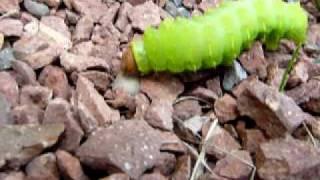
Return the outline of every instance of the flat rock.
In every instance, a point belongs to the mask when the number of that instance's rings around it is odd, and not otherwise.
[[[23,24],[20,20],[8,18],[6,19],[0,19],[0,32],[4,34],[6,36],[13,36],[20,37],[22,35],[23,29]]]
[[[246,72],[240,64],[239,62],[235,61],[234,61],[231,67],[228,68],[224,75],[223,80],[223,88],[226,90],[230,90],[236,85],[243,80],[247,78],[247,74]]]
[[[256,158],[258,174],[261,179],[305,179],[316,180],[320,175],[320,153],[319,149],[308,143],[303,141],[293,139],[292,137],[287,136],[286,138],[276,139],[267,142],[260,145]]]
[[[197,115],[201,115],[202,113],[202,109],[198,101],[196,100],[184,100],[186,101],[178,102],[178,103],[174,105],[174,111],[173,115],[176,117],[177,117],[182,120],[185,120]]]
[[[32,0],[24,0],[24,3],[23,3],[26,10],[30,13],[35,16],[40,17],[48,15],[50,10],[48,6],[46,4]]]
[[[76,150],[79,146],[82,138],[84,134],[83,131],[77,121],[73,116],[73,113],[72,113],[70,104],[65,100],[60,98],[57,98],[51,101],[50,101],[45,111],[44,116],[42,123],[46,124],[55,123],[64,123],[65,127],[65,131],[63,137],[63,138],[60,142],[59,146],[60,148],[68,151],[72,151]]]
[[[72,7],[78,12],[82,15],[85,15],[90,17],[96,22],[101,18],[108,9],[108,7],[100,0],[70,0]]]
[[[10,120],[12,123],[13,124],[40,124],[43,118],[44,112],[40,107],[33,105],[20,105],[13,108],[10,113]]]
[[[215,113],[219,121],[220,122],[225,123],[229,121],[235,120],[238,117],[239,113],[237,107],[237,101],[231,96],[227,94],[224,95],[224,96],[215,101],[214,106]]]
[[[89,17],[85,16],[81,18],[80,19],[77,23],[75,30],[73,34],[73,41],[78,42],[89,40],[94,27],[94,21]]]
[[[160,155],[161,138],[157,135],[159,134],[145,122],[142,120],[130,120],[128,121],[120,121],[107,128],[103,128],[96,131],[89,137],[87,141],[78,149],[77,154],[81,162],[93,168],[97,168],[102,170],[109,171],[114,168],[118,169],[118,171],[124,172],[132,178],[137,179],[142,175],[144,171],[154,166]],[[105,144],[102,147],[101,144]]]
[[[94,89],[94,85],[85,77],[79,76],[77,81],[76,94],[76,108],[80,116],[80,123],[85,132],[91,132],[96,128],[100,126],[107,126],[120,119],[119,113],[109,107],[104,100],[104,98],[98,93],[96,89]]]
[[[71,154],[67,152],[62,150],[58,150],[56,153],[57,163],[59,170],[64,178],[64,179],[75,180],[88,180],[88,178],[84,173],[79,160],[75,157],[71,155]]]
[[[148,108],[145,115],[145,119],[151,126],[165,130],[169,130],[169,131],[173,130],[173,118],[172,120],[173,109],[172,104],[167,102],[168,101],[153,101],[149,107]]]
[[[10,106],[15,106],[18,102],[19,96],[19,92],[18,85],[14,78],[7,72],[3,72],[5,71],[1,72],[0,73],[0,84],[2,84],[0,88],[0,92],[6,99],[10,104]]]
[[[103,92],[105,92],[110,85],[111,83],[112,78],[111,75],[105,72],[98,71],[92,70],[90,71],[86,71],[79,73],[79,75],[85,77],[91,81],[94,85],[97,90]]]
[[[20,9],[19,4],[19,0],[2,0],[0,3],[0,14],[3,14],[9,12],[19,11]]]
[[[130,13],[129,14],[129,18],[132,22],[133,29],[134,28],[141,30],[139,31],[143,31],[149,26],[154,26],[158,25],[161,21],[160,14],[160,8],[151,1],[148,1],[144,3],[133,7]]]
[[[58,97],[66,99],[68,99],[70,95],[70,88],[68,80],[66,74],[63,70],[62,68],[56,66],[48,65],[42,70],[39,76],[38,80],[40,83],[40,84],[49,88],[52,89],[54,98],[55,97]]]
[[[276,137],[284,135],[287,132],[291,133],[305,120],[307,119],[307,115],[301,109],[294,101],[293,99],[281,93],[277,90],[273,88],[269,87],[263,83],[257,80],[253,81],[250,81],[246,89],[240,96],[237,103],[240,114],[248,116],[253,119],[260,128],[266,131],[267,134],[272,137]]]
[[[8,125],[0,127],[0,134],[2,138],[0,149],[0,167],[6,166],[11,167],[18,167],[25,164],[34,157],[41,153],[45,149],[55,144],[60,136],[64,130],[64,124],[51,124],[49,125]]]
[[[20,99],[20,104],[23,105],[35,105],[41,108],[45,108],[49,102],[52,98],[52,90],[46,87],[42,86],[35,86],[27,85],[21,88]]]
[[[55,154],[51,153],[47,153],[33,159],[26,167],[26,170],[27,178],[34,179],[42,179],[59,180],[59,172],[57,166],[57,162]]]
[[[12,66],[13,70],[17,73],[17,80],[20,86],[29,85],[38,85],[38,83],[36,79],[36,74],[32,68],[26,63],[22,61],[18,60],[14,60],[13,62],[12,60]]]

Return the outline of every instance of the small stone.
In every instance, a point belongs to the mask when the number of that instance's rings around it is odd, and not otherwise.
[[[4,97],[10,104],[10,106],[14,106],[18,104],[19,94],[18,84],[17,83],[13,77],[7,72],[3,71],[4,72],[0,72],[0,84],[1,84],[0,88],[0,92]]]
[[[19,171],[11,171],[13,172],[3,173],[5,172],[0,173],[0,179],[3,180],[25,180],[26,178],[24,173]]]
[[[23,28],[24,32],[22,36],[31,36],[36,35],[39,31],[39,27],[40,25],[38,19],[33,19],[30,21],[31,20],[27,20],[31,22],[27,22],[24,26]]]
[[[246,79],[242,81],[236,86],[232,89],[232,94],[238,99],[242,93],[244,90],[245,92],[245,90],[251,81],[258,80],[258,77],[254,75],[250,76]]]
[[[167,11],[171,16],[176,17],[178,14],[178,9],[175,4],[171,1],[167,1],[164,8],[166,12]]]
[[[206,87],[213,92],[219,97],[221,97],[223,94],[221,87],[220,79],[219,77],[215,77],[215,78],[207,80],[206,83]]]
[[[111,78],[110,74],[104,72],[92,70],[93,71],[87,71],[79,73],[79,75],[85,77],[91,81],[94,85],[97,90],[103,92],[105,92],[110,85],[111,84],[112,76]]]
[[[80,18],[80,17],[76,12],[68,10],[66,10],[66,15],[67,21],[71,24],[76,25],[78,22]]]
[[[36,75],[33,69],[26,63],[22,61],[18,60],[14,60],[13,62],[12,60],[12,66],[13,70],[17,73],[17,79],[18,83],[20,86],[29,85],[38,85],[38,83],[36,79]]]
[[[200,86],[196,88],[190,92],[190,95],[193,96],[198,97],[202,99],[209,101],[207,102],[212,102],[218,99],[218,95],[214,92],[206,88]]]
[[[204,12],[208,10],[209,9],[215,8],[219,6],[218,5],[222,2],[224,1],[221,0],[202,0],[200,4],[198,6],[199,9]]]
[[[41,153],[45,149],[54,145],[57,141],[59,137],[63,132],[64,128],[63,124],[52,124],[50,125],[8,125],[0,127],[0,134],[2,141],[0,147],[0,167],[7,166],[7,167],[16,168],[22,165],[25,165],[30,160]]]
[[[192,9],[196,4],[196,0],[183,0],[183,2],[182,2],[185,7],[189,9]]]
[[[29,12],[33,15],[39,17],[45,16],[49,14],[49,7],[43,3],[37,2],[38,1],[28,0],[24,0],[24,6],[28,12]]]
[[[130,178],[127,174],[123,173],[116,173],[114,174],[113,174],[107,177],[99,179],[100,180],[130,180]]]
[[[285,71],[284,69],[278,67],[278,65],[274,63],[272,63],[268,65],[267,70],[267,77],[266,84],[271,85],[269,86],[276,88],[274,89],[279,89],[282,79],[283,75]]]
[[[303,61],[299,61],[294,67],[292,70],[289,78],[287,84],[288,87],[294,87],[302,83],[306,83],[308,81],[309,77],[308,71],[308,67],[307,63]]]
[[[58,150],[56,153],[58,167],[64,179],[77,180],[88,180],[88,178],[84,173],[81,166],[80,162],[78,159],[67,152],[62,150]]]
[[[145,2],[149,0],[128,0],[128,2],[134,6],[145,3]]]
[[[260,144],[258,152],[256,155],[256,163],[259,177],[262,179],[317,179],[320,175],[320,152],[317,148],[310,144],[306,142],[294,139],[288,136],[286,138],[276,139],[270,141],[265,143]]]
[[[187,18],[191,17],[191,15],[189,11],[183,7],[179,7],[177,10],[177,14],[178,12],[177,16],[179,16]]]
[[[23,87],[22,87],[20,95],[20,104],[23,105],[35,105],[39,107],[44,109],[52,98],[52,90],[46,87],[42,86],[37,86],[27,85]]]
[[[119,171],[124,172],[132,178],[137,179],[142,175],[144,171],[154,166],[160,156],[160,147],[162,139],[158,135],[157,131],[150,127],[147,123],[142,120],[130,120],[128,121],[119,121],[108,128],[103,128],[94,132],[88,139],[87,141],[83,143],[76,153],[82,163],[96,169],[104,170],[108,172],[115,168]]]
[[[23,29],[23,24],[20,20],[8,18],[4,18],[6,19],[0,19],[0,33],[1,33],[5,36],[13,36],[20,37],[22,35]]]
[[[12,61],[16,59],[15,58],[13,54],[13,50],[10,48],[6,48],[2,50],[0,50],[0,70],[4,70],[9,69],[12,67]]]
[[[191,175],[192,168],[191,163],[191,157],[188,155],[184,155],[178,158],[176,167],[175,171],[172,176],[172,179],[182,180],[183,179],[189,179]]]
[[[203,125],[208,121],[208,118],[207,117],[195,116],[191,118],[186,120],[183,122],[184,126],[185,127],[192,132],[193,135],[198,135],[198,134],[202,129]]]
[[[214,109],[219,122],[224,123],[234,120],[239,116],[239,113],[237,107],[237,101],[231,96],[227,94],[224,95],[224,96],[215,101],[214,105]]]
[[[55,97],[58,97],[66,99],[68,99],[70,95],[70,88],[67,77],[64,71],[60,67],[54,66],[48,65],[50,66],[46,66],[41,72],[38,79],[41,85],[48,87],[50,89],[52,89],[54,98]]]
[[[158,172],[162,174],[162,175],[169,176],[174,171],[176,163],[176,158],[174,154],[169,153],[165,152],[161,152],[161,154],[155,165],[154,170],[154,172]]]
[[[133,7],[130,13],[129,14],[129,18],[132,22],[133,29],[134,28],[135,28],[141,31],[143,31],[149,26],[154,26],[158,25],[161,21],[160,16],[160,8],[151,1],[148,1],[144,3]]]
[[[17,0],[1,0],[0,3],[0,14],[4,14],[10,12],[18,12],[20,10],[19,3],[21,1]]]
[[[172,117],[173,109],[172,104],[171,104],[166,101],[153,101],[149,107],[145,115],[145,120],[152,126],[156,128],[160,128],[160,129],[172,131],[173,129],[173,121]]]
[[[242,143],[243,148],[251,153],[255,153],[259,147],[260,144],[265,142],[267,141],[266,138],[261,130],[257,129],[246,129],[240,132],[239,132]]]
[[[1,50],[4,44],[4,34],[2,33],[0,33],[0,50]]]
[[[242,67],[237,61],[234,61],[232,67],[229,68],[224,75],[223,82],[223,88],[226,90],[230,91],[235,85],[239,84],[239,82],[247,78],[247,74],[245,70]]]
[[[166,132],[164,131],[160,133],[161,138],[165,140],[162,142],[161,149],[162,152],[171,152],[185,154],[187,151],[186,147],[183,142],[175,133],[171,132]]]
[[[12,122],[12,124],[39,124],[41,123],[43,118],[44,112],[42,109],[37,106],[33,105],[20,105],[13,108],[10,113],[10,117]]]
[[[0,125],[9,124],[9,118],[10,108],[10,104],[6,98],[7,97],[4,97],[0,92]]]
[[[57,8],[60,4],[61,2],[61,0],[37,0],[40,2],[47,4],[48,6]]]
[[[198,101],[194,100],[186,100],[181,102],[180,102],[174,105],[174,114],[173,112],[174,117],[177,117],[182,120],[185,120],[197,115],[201,115],[202,113],[202,109]]]
[[[26,167],[26,170],[27,178],[34,179],[42,179],[59,180],[59,174],[56,161],[56,156],[52,153],[47,153],[37,157],[30,162]]]
[[[136,108],[135,98],[129,94],[125,92],[122,90],[115,90],[113,91],[107,91],[104,96],[107,100],[107,103],[111,105],[112,107],[117,109],[121,108],[125,108],[129,110],[127,111],[134,112]]]
[[[161,174],[159,173],[152,173],[150,174],[144,174],[141,178],[141,180],[166,180],[169,178],[167,178]]]
[[[117,3],[113,3],[108,9],[106,13],[105,11],[105,14],[100,18],[99,22],[103,25],[107,25],[114,22],[116,16],[120,7],[120,3],[116,2]],[[126,3],[122,3],[124,4]],[[123,6],[125,5],[121,5]]]
[[[108,11],[108,7],[100,0],[70,0],[72,7],[83,16],[87,16],[94,20],[94,22],[98,22],[101,17]]]
[[[121,4],[118,14],[118,17],[116,22],[115,25],[121,32],[124,32],[125,27],[129,24],[129,20],[128,17],[129,13],[132,9],[132,5],[130,3],[126,2],[125,2]]]
[[[140,83],[138,77],[128,76],[122,73],[119,73],[116,78],[113,82],[112,85],[112,89],[115,90],[121,90],[131,95],[135,95],[139,92],[140,88]]]
[[[89,17],[83,16],[85,17],[80,18],[80,19],[77,24],[73,35],[73,40],[76,42],[86,41],[90,39],[94,26],[94,24],[93,20]]]
[[[135,108],[136,106],[134,118],[137,119],[143,119],[149,106],[150,106],[150,102],[148,98],[145,94],[140,92],[139,94],[135,95]]]

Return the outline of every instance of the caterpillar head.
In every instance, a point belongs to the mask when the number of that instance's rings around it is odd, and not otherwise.
[[[125,73],[129,75],[137,75],[139,73],[138,70],[137,66],[132,50],[131,46],[129,46],[124,52],[122,56],[121,66],[121,70]]]

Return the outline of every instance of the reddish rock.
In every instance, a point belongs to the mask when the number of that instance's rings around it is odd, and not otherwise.
[[[108,9],[108,7],[100,0],[70,0],[72,7],[78,12],[82,15],[88,16],[90,17],[96,22],[101,18]]]
[[[80,162],[78,159],[67,152],[62,150],[59,150],[55,153],[57,158],[57,163],[59,170],[64,178],[64,179],[75,180],[88,180],[88,178],[84,173],[81,166]]]
[[[114,68],[113,61],[118,58],[117,57],[119,52],[119,41],[115,40],[109,40],[111,39],[107,40],[103,44],[99,44],[94,46],[92,52],[91,51],[91,56],[93,56],[104,59],[111,67],[111,70],[114,71]]]
[[[91,56],[92,53],[95,45],[94,45],[92,41],[85,41],[74,45],[72,49],[71,48],[71,53],[78,55],[87,56]]]
[[[111,75],[107,73],[99,71],[97,71],[91,70],[93,71],[89,71],[81,72],[80,75],[87,78],[88,79],[92,82],[97,90],[104,92],[106,91],[110,84],[112,79]]]
[[[227,152],[231,152],[231,151],[240,149],[241,147],[237,141],[224,129],[218,125],[219,126],[216,126],[211,135],[211,136],[206,143],[207,143],[206,153],[210,155],[212,155],[219,159],[221,159],[225,157]]]
[[[250,179],[250,176],[253,169],[247,164],[246,163],[254,164],[253,163],[249,153],[246,151],[233,151],[224,158],[219,160],[213,170],[216,174],[222,178],[238,180],[246,179]]]
[[[85,77],[79,76],[77,81],[76,94],[76,108],[80,116],[80,123],[85,132],[91,132],[96,128],[100,126],[106,126],[120,119],[119,113],[109,107],[106,103],[101,95],[94,89],[94,85]]]
[[[141,177],[141,180],[167,180],[169,179],[159,173],[152,173],[150,174],[146,174]]]
[[[56,156],[52,153],[47,153],[37,157],[30,162],[26,167],[26,172],[28,180],[29,179],[41,180],[42,179],[59,180],[59,173],[56,162]]]
[[[13,106],[17,105],[19,96],[19,91],[17,83],[13,77],[7,72],[0,72],[0,84],[2,84],[0,87],[0,92],[12,106]]]
[[[101,45],[105,45],[110,43],[109,41],[113,42],[117,42],[112,44],[118,44],[119,37],[120,39],[121,34],[117,28],[111,23],[110,24],[102,25],[97,25],[94,27],[91,39],[94,43]]]
[[[118,14],[118,17],[116,22],[115,25],[121,32],[123,32],[125,28],[129,23],[129,20],[128,15],[132,9],[132,7],[130,3],[126,2],[125,2],[121,4]]]
[[[161,21],[160,16],[160,8],[151,1],[148,1],[144,3],[133,7],[130,13],[129,14],[129,19],[131,20],[133,28],[139,29],[139,30],[143,31],[149,26],[154,26],[158,25]]]
[[[170,153],[165,152],[161,152],[161,154],[159,158],[156,163],[153,171],[161,173],[162,175],[169,176],[174,171],[176,163],[176,159],[175,155],[174,155]]]
[[[78,22],[75,29],[73,36],[73,40],[76,42],[86,41],[90,39],[91,35],[92,32],[94,27],[94,23],[92,19],[90,17],[84,16]]]
[[[63,139],[61,140],[59,145],[59,147],[68,151],[74,151],[79,145],[84,133],[83,132],[80,126],[74,117],[71,111],[71,108],[68,102],[63,99],[58,98],[49,102],[49,103],[45,111],[44,116],[43,122],[44,124],[55,123],[63,123],[65,126],[65,130]]]
[[[279,89],[282,79],[283,75],[285,71],[284,69],[278,67],[278,65],[274,63],[272,63],[268,65],[267,70],[267,75],[266,84],[268,84],[270,86],[276,88],[274,89]]]
[[[60,68],[56,66],[54,66],[48,65],[50,66],[46,66],[41,72],[38,79],[41,85],[45,86],[51,89],[52,89],[54,98],[55,97],[58,97],[66,99],[68,99],[70,95],[70,88],[67,77],[64,71]]]
[[[177,153],[186,153],[187,151],[186,147],[183,142],[175,133],[169,132],[161,132],[160,135],[163,140],[161,146],[161,151],[163,152],[165,151]]]
[[[19,11],[20,9],[19,4],[19,0],[3,0],[1,1],[0,2],[0,14],[2,14],[15,11]]]
[[[169,131],[173,130],[173,121],[172,117],[173,109],[172,104],[167,102],[168,101],[153,101],[149,107],[148,108],[145,115],[145,119],[151,126],[165,130],[169,130]]]
[[[103,26],[106,25],[107,25],[114,22],[116,16],[120,7],[120,3],[116,2],[112,4],[105,13],[100,19],[99,21]]]
[[[33,105],[21,105],[13,108],[10,113],[10,117],[13,124],[39,124],[41,123],[43,118],[44,112],[42,109],[37,106]]]
[[[134,112],[136,108],[135,100],[134,96],[132,96],[126,92],[122,90],[118,89],[117,89],[113,91],[107,91],[105,95],[104,96],[107,100],[108,104],[109,104],[114,108],[118,108],[116,109],[123,108],[123,107],[128,109],[129,111]]]
[[[294,87],[302,83],[306,83],[309,78],[308,69],[308,65],[303,61],[299,61],[294,67],[290,75],[290,78],[288,79],[287,86],[292,87]]]
[[[142,120],[131,120],[127,121],[120,121],[107,128],[103,128],[96,131],[89,136],[88,140],[81,145],[77,152],[77,155],[82,163],[91,167],[107,171],[116,170],[124,172],[132,178],[138,179],[142,175],[144,171],[154,166],[157,160],[160,156],[160,146],[162,141],[157,132]]]
[[[258,174],[261,179],[305,179],[316,180],[320,175],[320,153],[319,149],[308,143],[303,141],[293,139],[292,137],[287,136],[286,138],[280,139],[275,139],[260,145],[258,152],[256,156],[256,163]]]
[[[21,86],[30,84],[31,85],[38,85],[38,83],[36,80],[36,75],[33,69],[26,63],[22,61],[18,60],[14,60],[13,62],[12,60],[12,66],[13,70],[17,73],[17,81],[19,84]]]
[[[201,87],[198,87],[190,92],[191,97],[192,96],[195,96],[208,101],[211,102],[212,102],[218,99],[218,95],[214,92],[206,88],[199,86]]]
[[[136,106],[134,118],[137,119],[143,119],[149,106],[150,106],[150,102],[148,98],[145,94],[141,93],[140,93],[135,96],[135,104]]]
[[[241,115],[246,115],[253,119],[260,128],[265,130],[268,135],[272,137],[278,137],[283,135],[287,132],[292,133],[307,117],[306,113],[304,113],[294,101],[293,99],[281,93],[277,90],[268,86],[257,80],[250,82],[245,90],[238,99],[238,109]]]
[[[266,142],[267,140],[263,133],[258,129],[246,129],[240,132],[239,132],[242,143],[243,148],[251,153],[255,153],[257,150],[260,144]]]
[[[177,117],[182,120],[185,120],[197,115],[201,115],[202,113],[202,109],[198,101],[196,100],[184,100],[186,101],[178,102],[178,103],[174,105],[174,117]]]
[[[22,35],[23,29],[23,23],[19,20],[7,18],[8,19],[0,19],[0,33],[2,33],[6,36],[15,36],[20,37]]]
[[[196,0],[183,0],[182,2],[185,7],[191,9],[196,5]]]
[[[242,54],[239,59],[244,68],[248,73],[257,75],[260,78],[264,79],[267,75],[267,67],[268,63],[265,58],[262,46],[263,45],[259,42],[255,42],[249,51]]]
[[[28,85],[23,87],[22,87],[20,95],[20,104],[25,105],[35,105],[41,108],[45,108],[50,100],[52,99],[52,90],[49,89],[49,88],[42,86],[34,86]]]
[[[130,177],[127,175],[123,173],[116,173],[114,174],[113,174],[107,177],[99,179],[100,180],[130,180]]]
[[[229,121],[235,120],[238,117],[239,113],[237,107],[237,101],[231,96],[227,94],[224,95],[224,96],[215,101],[214,106],[215,113],[219,121],[220,122],[225,123]]]
[[[192,169],[191,161],[191,157],[188,155],[184,155],[178,158],[176,167],[175,171],[172,176],[172,179],[177,180],[186,180],[190,178]]]
[[[232,93],[236,98],[240,98],[239,97],[242,93],[247,87],[251,80],[252,81],[259,79],[257,78],[259,77],[252,75],[254,76],[250,76],[246,79],[242,81],[236,86],[232,89]]]
[[[312,24],[311,26],[310,24],[308,35],[308,44],[315,45],[316,47],[319,43],[320,45],[320,25],[318,24]]]
[[[0,179],[3,180],[25,180],[26,178],[24,173],[19,171],[11,171],[13,172],[9,172],[5,173],[5,172],[0,173]]]
[[[215,77],[217,78],[210,79],[206,81],[206,87],[213,92],[219,97],[221,97],[223,94],[221,87],[220,77],[219,79],[219,77]]]

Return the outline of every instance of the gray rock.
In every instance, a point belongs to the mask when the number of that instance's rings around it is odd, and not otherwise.
[[[3,70],[11,68],[12,64],[12,61],[16,59],[15,58],[13,54],[13,50],[10,48],[6,48],[0,51],[0,70]]]
[[[177,10],[177,16],[187,17],[187,18],[191,17],[191,13],[185,8],[183,7],[179,7]]]
[[[34,15],[38,17],[42,17],[43,16],[48,15],[50,10],[49,10],[48,6],[43,3],[41,3],[31,0],[24,0],[24,6],[27,10],[29,12]]]
[[[169,0],[175,4],[175,6],[179,7],[180,5],[181,7],[182,1],[183,0]]]
[[[178,9],[174,3],[170,1],[167,1],[165,5],[165,11],[167,11],[171,16],[176,17],[178,13]]]
[[[9,120],[8,116],[10,111],[10,105],[8,101],[5,97],[5,96],[0,93],[0,124],[6,124],[8,121]]]
[[[229,68],[224,75],[223,82],[223,88],[226,90],[230,90],[242,80],[247,78],[247,74],[246,72],[240,64],[239,62],[235,61],[234,60],[232,67]]]

